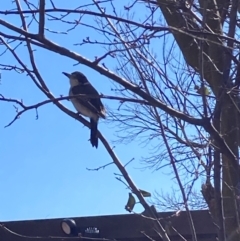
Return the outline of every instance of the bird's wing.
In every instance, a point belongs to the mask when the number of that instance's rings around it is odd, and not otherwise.
[[[89,109],[94,112],[96,112],[103,118],[105,118],[105,109],[102,103],[100,98],[94,98],[88,97],[90,98],[82,97],[84,98],[78,97],[77,99],[84,105]],[[76,86],[72,87],[71,92],[72,90],[73,95],[83,94],[86,95],[99,95],[96,89],[88,82],[88,83],[81,84]]]

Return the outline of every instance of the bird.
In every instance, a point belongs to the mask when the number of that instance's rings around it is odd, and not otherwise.
[[[104,106],[99,97],[98,98],[99,94],[98,92],[92,85],[88,80],[86,76],[83,73],[76,71],[70,74],[65,72],[61,72],[69,78],[70,83],[69,96],[79,95],[81,94],[86,96],[82,97],[79,96],[75,98],[70,99],[72,103],[75,108],[80,114],[90,118],[90,126],[91,132],[90,137],[90,141],[93,147],[98,148],[98,135],[97,137],[98,129],[98,124],[99,118],[101,118],[105,119],[106,117],[106,111]],[[87,97],[89,94],[91,96]],[[95,95],[96,97],[93,96]]]

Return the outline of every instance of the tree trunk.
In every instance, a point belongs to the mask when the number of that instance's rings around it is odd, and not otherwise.
[[[188,65],[198,72],[202,77],[210,86],[216,98],[220,102],[221,124],[221,133],[227,145],[235,155],[236,159],[232,160],[228,159],[223,153],[222,158],[222,190],[224,221],[227,240],[240,241],[239,219],[238,214],[239,214],[236,196],[236,188],[239,183],[239,178],[238,133],[237,128],[238,124],[237,119],[236,107],[233,103],[232,98],[227,94],[229,83],[233,83],[230,77],[231,60],[232,50],[226,49],[226,46],[223,42],[217,35],[222,36],[222,25],[225,20],[230,1],[209,1],[199,0],[200,12],[202,16],[202,26],[196,23],[196,18],[191,9],[182,12],[177,5],[178,1],[162,0],[158,0],[158,4],[169,27],[173,27],[178,29],[199,31],[198,38],[203,28],[208,28],[208,31],[214,33],[214,35],[205,35],[202,41],[202,53],[199,47],[200,40],[192,36],[176,31],[171,31]],[[203,57],[202,60],[203,71],[199,66],[199,57],[201,53]]]

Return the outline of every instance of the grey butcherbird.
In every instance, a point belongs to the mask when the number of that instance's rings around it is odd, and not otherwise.
[[[83,94],[81,95],[86,95],[86,96],[82,97],[72,98],[70,99],[74,106],[77,111],[81,114],[85,116],[90,118],[91,130],[90,140],[93,147],[98,147],[98,139],[97,134],[98,130],[97,127],[99,118],[101,117],[105,119],[106,118],[105,113],[105,109],[99,97],[97,97],[99,94],[97,91],[91,84],[88,80],[86,76],[80,72],[77,71],[70,74],[63,72],[63,74],[69,78],[71,87],[70,88],[69,92],[69,96],[78,95]],[[87,97],[88,94],[92,97]],[[95,94],[96,97],[94,97]]]

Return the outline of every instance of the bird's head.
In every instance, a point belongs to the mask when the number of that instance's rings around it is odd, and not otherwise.
[[[66,73],[67,72],[62,72],[64,75],[68,77],[70,81],[70,85],[73,87],[74,86],[76,86],[80,84],[84,84],[88,83],[88,81],[85,75],[80,72],[76,71],[70,74]]]

